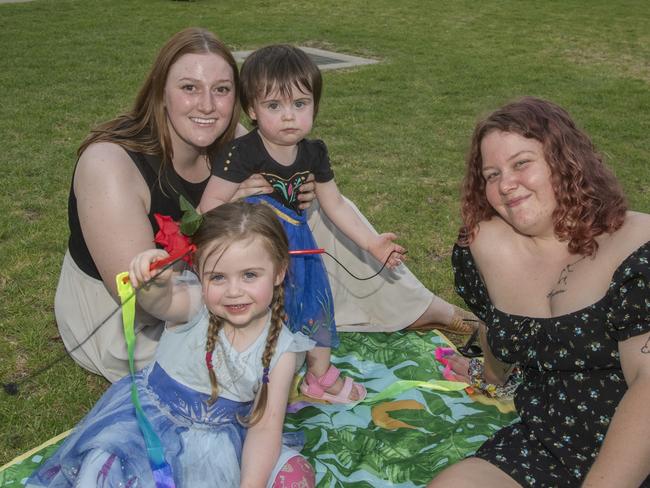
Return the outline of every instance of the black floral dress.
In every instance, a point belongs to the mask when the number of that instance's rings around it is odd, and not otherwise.
[[[628,256],[615,272],[606,295],[592,305],[573,313],[551,318],[533,318],[508,314],[494,308],[469,249],[455,246],[452,258],[457,293],[464,299],[470,309],[487,324],[489,346],[497,358],[508,363],[519,363],[523,373],[523,382],[517,391],[514,403],[521,420],[502,429],[482,445],[475,455],[498,467],[524,486],[545,487],[578,487],[595,460],[616,407],[627,389],[619,358],[618,342],[650,331],[650,240]],[[650,476],[642,486],[650,488]]]

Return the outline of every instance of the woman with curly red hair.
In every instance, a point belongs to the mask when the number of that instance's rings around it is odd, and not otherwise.
[[[578,128],[564,109],[549,101],[526,97],[502,107],[477,124],[469,153],[462,197],[463,230],[452,257],[457,291],[485,324],[480,330],[485,358],[482,371],[469,373],[467,360],[453,358],[453,369],[472,382],[504,383],[513,365],[519,365],[523,378],[514,398],[520,420],[496,433],[473,456],[445,470],[429,486],[650,486],[650,423],[646,420],[650,398],[650,215],[628,211],[621,188],[586,134]]]
[[[603,164],[602,157],[596,151],[590,138],[574,124],[568,113],[558,106],[532,97],[527,97],[498,111],[477,125],[473,136],[466,176],[463,187],[462,214],[465,229],[473,235],[477,232],[479,223],[497,214],[497,210],[489,203],[486,191],[488,183],[483,174],[481,143],[488,133],[498,131],[515,134],[541,142],[546,160],[551,172],[551,184],[557,199],[557,206],[553,214],[555,233],[561,240],[568,239],[570,251],[575,254],[585,253],[592,255],[597,249],[595,237],[605,232],[610,233],[616,231],[623,224],[627,208],[620,186],[611,171]]]

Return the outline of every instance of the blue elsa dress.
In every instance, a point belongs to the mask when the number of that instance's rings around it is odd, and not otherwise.
[[[208,406],[210,383],[205,361],[205,343],[209,321],[207,309],[203,307],[188,323],[164,331],[153,363],[136,373],[135,380],[142,408],[163,446],[165,459],[171,467],[176,488],[239,487],[242,450],[247,430],[237,419],[249,414],[257,391],[261,384],[263,367],[261,360],[269,328],[269,323],[254,343],[242,353],[231,347],[222,329],[213,354],[213,366],[219,382],[219,397],[214,404]],[[143,437],[138,425],[131,397],[131,377],[127,376],[112,385],[51,458],[46,461],[27,481],[27,487],[70,487],[74,486],[131,487],[155,487]],[[285,351],[300,352],[311,349],[314,343],[302,334],[295,334],[283,327],[270,365],[271,370]],[[283,465],[297,453],[290,445],[298,436],[285,436],[279,457],[269,480],[269,486]]]

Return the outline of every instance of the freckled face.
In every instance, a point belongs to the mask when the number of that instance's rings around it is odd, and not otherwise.
[[[481,153],[483,162],[482,171],[486,184],[486,196],[489,203],[501,217],[518,231],[528,236],[553,236],[552,214],[557,204],[551,181],[551,170],[545,159],[542,144],[537,140],[523,137],[519,134],[494,130],[484,137],[481,143]]]
[[[277,272],[262,239],[254,238],[249,240],[234,242],[223,251],[208,252],[204,263],[200,263],[201,279],[205,303],[210,311],[223,319],[233,327],[263,327],[273,297],[274,287],[281,284],[284,277],[284,272]]]
[[[234,74],[232,68],[222,57],[212,53],[204,54],[187,54],[180,57],[170,68],[166,82],[164,94],[164,102],[167,115],[167,120],[174,150],[178,152],[186,148],[197,150],[208,146],[224,133],[231,121],[235,102]]]

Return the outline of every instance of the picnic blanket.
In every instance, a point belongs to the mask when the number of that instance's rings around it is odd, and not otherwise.
[[[318,487],[372,488],[383,487],[411,488],[424,486],[443,468],[471,454],[493,433],[516,419],[512,402],[496,402],[479,395],[467,395],[462,384],[445,381],[441,373],[441,365],[433,359],[436,346],[450,346],[449,341],[441,334],[434,332],[423,333],[341,333],[341,346],[334,352],[333,361],[343,372],[364,383],[369,392],[366,400],[353,406],[331,405],[309,399],[299,394],[297,377],[290,397],[285,425],[287,431],[304,432],[305,445],[302,452],[314,466]],[[53,453],[65,437],[65,433],[0,468],[0,487],[21,487],[31,472]]]

